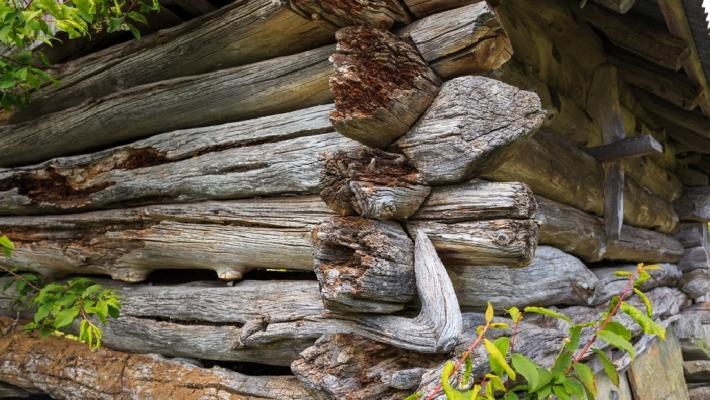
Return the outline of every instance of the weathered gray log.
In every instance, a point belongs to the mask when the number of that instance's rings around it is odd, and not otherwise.
[[[710,303],[706,302],[696,304],[683,310],[680,314],[680,318],[674,325],[674,331],[680,340],[683,353],[683,357],[685,361],[700,360],[710,360]]]
[[[403,152],[421,173],[425,180],[432,184],[454,183],[471,177],[477,173],[509,144],[532,133],[542,124],[544,117],[539,98],[534,93],[522,91],[504,83],[484,77],[468,76],[448,81],[443,85],[439,94],[430,107],[411,130],[396,142],[395,146]]]
[[[435,221],[445,223],[451,223],[504,218],[515,219],[528,219],[533,218],[537,210],[537,202],[528,186],[518,182],[488,182],[480,180],[472,180],[461,184],[435,187],[416,213],[411,217],[411,221]]]
[[[591,305],[599,305],[608,302],[614,296],[619,294],[627,283],[628,277],[614,275],[617,271],[634,272],[637,265],[624,265],[620,266],[595,268],[591,270],[599,280]],[[665,286],[674,287],[679,281],[683,275],[676,265],[663,263],[658,265],[660,269],[650,271],[651,279],[643,283],[639,288],[645,292],[657,287]]]
[[[141,85],[86,102],[61,112],[45,115],[27,122],[0,127],[0,145],[5,153],[0,162],[0,167],[32,163],[85,150],[109,145],[176,129],[209,125],[283,112],[325,103],[331,100],[332,95],[328,89],[328,79],[333,69],[327,59],[335,47],[325,46],[314,50],[214,72]]]
[[[330,88],[334,95],[336,108],[331,114],[331,121],[336,130],[346,136],[373,147],[384,148],[394,140],[407,132],[411,126],[429,106],[438,92],[441,82],[439,78],[423,60],[413,45],[384,30],[359,26],[341,29],[336,34],[337,44],[336,51],[330,58],[336,70],[330,81]]]
[[[510,41],[493,9],[484,1],[435,14],[414,22],[401,30],[398,34],[410,40],[416,47],[424,59],[441,78],[448,79],[458,76],[486,72],[498,68],[510,59],[512,52]]]
[[[478,2],[483,0],[404,0],[404,3],[408,9],[415,16],[419,18],[425,17],[429,15],[474,3]]]
[[[327,205],[339,215],[344,216],[358,215],[381,220],[392,219],[407,219],[418,210],[432,188],[423,184],[423,180],[404,156],[363,147],[349,151],[341,151],[324,154],[325,162],[320,174],[320,195]]]
[[[683,223],[679,225],[678,230],[675,234],[676,239],[686,248],[702,246],[707,246],[710,242],[710,236],[708,230],[708,224],[703,222],[699,223]]]
[[[532,137],[512,146],[503,153],[501,163],[491,165],[480,176],[484,178],[497,181],[520,181],[528,184],[534,193],[597,215],[603,215],[603,179],[601,165],[592,157],[581,150],[555,137],[548,132],[541,130]],[[641,187],[632,179],[625,179],[624,211],[625,221],[634,226],[657,229],[662,232],[672,232],[679,219],[671,206],[660,198]]]
[[[315,227],[312,233],[313,250],[315,261],[315,271],[321,286],[321,294],[326,307],[332,310],[343,311],[387,313],[401,310],[404,304],[414,298],[414,244],[399,224],[389,221],[380,221],[356,217],[335,217]]]
[[[646,136],[633,137],[620,140],[614,143],[588,148],[584,149],[599,161],[617,161],[629,157],[635,157],[652,154],[663,153],[663,147],[653,136],[645,135]]]
[[[594,0],[594,2],[612,10],[618,13],[623,14],[629,11],[632,7],[636,0]]]
[[[104,348],[92,351],[85,344],[57,337],[39,338],[23,333],[20,328],[0,339],[0,380],[27,390],[40,390],[57,399],[142,398],[163,398],[167,395],[176,398],[268,399],[310,399],[308,395],[293,377],[283,376],[248,376],[218,367],[207,369],[174,360],[169,360],[157,355],[125,353]],[[11,325],[11,319],[1,318],[0,327],[5,328]],[[81,361],[67,363],[68,358]]]
[[[333,132],[327,117],[333,106],[318,106],[298,111],[216,126],[169,132],[123,146],[91,154],[56,159],[34,166],[0,170],[0,214],[22,214],[51,213],[161,202],[188,202],[205,200],[303,193],[317,193],[319,173],[322,163],[319,159],[320,152],[362,147],[357,143]]]
[[[577,9],[582,18],[601,31],[617,46],[658,65],[676,71],[681,68],[691,54],[688,44],[683,40],[669,34],[665,26],[647,18],[636,14],[622,16],[593,4]]]
[[[605,259],[623,261],[666,262],[678,262],[682,257],[684,250],[680,243],[671,236],[650,230],[624,225],[622,229],[621,238],[614,240],[609,240],[605,235],[603,223],[600,218],[571,207],[537,195],[539,207],[538,218],[540,222],[540,243],[555,246],[579,257],[588,262],[596,262]]]
[[[98,98],[110,93],[140,85],[183,76],[194,75],[229,67],[247,64],[311,49],[333,41],[333,34],[338,28],[353,25],[368,25],[388,29],[396,22],[408,22],[409,18],[397,1],[303,1],[259,0],[233,3],[215,12],[168,30],[144,37],[140,40],[123,43],[61,65],[55,73],[61,85],[44,88],[36,93],[28,110],[17,116],[16,120],[36,118],[37,114],[44,114],[74,106],[88,99]]]
[[[706,117],[701,114],[695,113],[680,109],[669,102],[664,100],[660,97],[650,95],[642,91],[635,91],[634,93],[641,104],[656,116],[661,118],[664,122],[666,121],[688,130],[704,138],[710,138],[710,118]]]
[[[498,265],[516,267],[523,267],[528,265],[534,256],[538,240],[539,230],[537,223],[533,220],[496,219],[491,220],[464,222],[449,224],[427,221],[411,221],[406,224],[407,230],[411,233],[421,230],[427,233],[437,249],[440,256],[446,265]]]
[[[687,188],[685,192],[675,204],[675,209],[682,221],[691,221],[706,222],[710,221],[710,186],[705,186],[703,187],[693,187]]]
[[[704,400],[710,398],[710,386],[693,386],[689,385],[688,388],[689,400]]]
[[[154,269],[202,269],[215,270],[221,279],[240,279],[245,272],[257,268],[283,268],[312,271],[313,261],[309,237],[311,227],[327,218],[331,213],[318,197],[290,197],[143,207],[56,216],[10,217],[0,218],[0,231],[12,238],[17,247],[11,258],[0,258],[1,265],[33,270],[53,277],[72,273],[89,274],[107,274],[116,279],[127,281],[141,281]]]
[[[692,299],[698,299],[707,295],[710,294],[710,269],[696,269],[685,273],[677,286]]]
[[[487,302],[491,302],[499,311],[513,306],[522,307],[530,305],[543,306],[556,304],[579,305],[588,305],[598,284],[596,278],[579,259],[553,247],[539,246],[536,251],[532,262],[524,268],[514,268],[498,266],[450,266],[449,271],[460,303],[463,309],[481,311],[485,309]]]
[[[683,369],[685,377],[687,382],[692,383],[705,383],[710,382],[710,360],[694,360],[683,362]]]
[[[449,353],[455,346],[462,331],[462,320],[460,308],[451,281],[432,244],[423,231],[417,231],[415,240],[414,269],[417,291],[421,308],[419,314],[413,318],[386,315],[366,317],[350,315],[342,315],[343,320],[338,325],[347,327],[352,333],[399,348],[424,353]]]
[[[697,247],[687,248],[684,253],[683,256],[678,265],[683,272],[687,272],[698,269],[710,269],[710,248],[706,246],[699,246]]]

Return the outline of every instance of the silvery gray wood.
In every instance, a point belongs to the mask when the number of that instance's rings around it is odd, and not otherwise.
[[[699,246],[697,247],[687,248],[683,254],[683,256],[678,265],[683,272],[687,272],[698,269],[704,269],[706,270],[710,269],[710,248],[707,246]]]
[[[695,360],[710,360],[710,303],[706,302],[699,302],[685,309],[679,314],[680,318],[674,325],[673,329],[680,341],[684,360],[688,361]]]
[[[710,221],[710,186],[703,186],[699,187],[688,187],[680,198],[674,204],[677,213],[682,221],[697,222],[706,222]]]
[[[697,269],[684,273],[678,285],[678,287],[692,299],[699,299],[710,294],[710,269]]]
[[[590,270],[599,278],[599,283],[593,297],[591,304],[596,305],[608,302],[612,297],[621,293],[629,278],[622,276],[616,276],[614,273],[618,271],[633,272],[637,269],[635,264],[633,265],[627,265],[607,267],[593,268]],[[645,292],[657,287],[665,286],[670,287],[675,287],[679,282],[683,274],[676,265],[672,264],[663,263],[658,265],[659,269],[650,271],[651,278],[638,288]]]
[[[406,6],[416,17],[421,18],[440,12],[463,6],[481,1],[482,0],[403,0]]]
[[[683,362],[683,369],[686,380],[689,383],[702,383],[707,384],[710,380],[710,360],[694,360]]]
[[[327,115],[333,105],[325,105],[250,120],[208,127],[173,131],[115,148],[84,155],[54,159],[41,164],[25,167],[0,169],[0,214],[28,214],[70,212],[90,209],[124,207],[128,205],[173,202],[191,202],[212,199],[244,198],[285,194],[317,193],[321,152],[360,148],[359,144],[332,131]]]
[[[60,112],[44,115],[29,121],[0,127],[0,146],[6,151],[0,162],[3,167],[22,165],[136,139],[171,130],[217,124],[289,111],[329,102],[332,98],[327,81],[333,70],[327,59],[335,47],[330,45],[293,55],[280,57],[248,65],[142,85],[109,94],[95,100],[91,100]]]
[[[357,215],[381,220],[394,219],[400,220],[409,218],[421,205],[432,189],[423,183],[417,172],[404,156],[366,147],[352,149],[323,154],[324,164],[321,170],[319,184],[321,197],[336,214],[343,216]]]
[[[498,81],[480,76],[466,76],[445,82],[433,103],[409,132],[395,142],[394,146],[408,158],[420,172],[425,181],[433,185],[459,182],[470,178],[481,171],[505,147],[537,130],[545,119],[538,96]]]
[[[0,217],[0,230],[15,242],[16,248],[11,258],[0,257],[0,265],[32,270],[55,277],[67,274],[106,274],[115,279],[127,281],[139,281],[145,279],[150,272],[157,269],[213,269],[221,279],[240,279],[247,271],[258,268],[281,268],[312,271],[313,265],[310,238],[310,229],[333,214],[317,196],[286,196],[272,198],[151,206],[54,216]]]
[[[330,59],[336,69],[330,81],[330,88],[334,95],[336,110],[331,113],[331,121],[336,130],[344,135],[372,147],[384,148],[394,140],[407,132],[411,126],[429,106],[438,92],[441,81],[422,58],[412,44],[384,30],[360,26],[341,29],[336,34],[337,44],[336,51]]]
[[[686,248],[696,247],[706,245],[709,243],[708,227],[707,223],[683,223],[679,225],[678,230],[674,235],[679,242]]]

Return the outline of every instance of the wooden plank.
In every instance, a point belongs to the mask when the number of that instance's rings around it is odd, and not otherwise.
[[[635,157],[663,152],[663,147],[653,136],[647,135],[622,139],[615,142],[599,146],[586,148],[586,151],[600,161],[615,161],[630,157]]]
[[[444,83],[439,94],[429,108],[423,115],[413,129],[396,141],[394,145],[410,160],[428,183],[433,184],[455,183],[470,178],[481,170],[484,166],[490,167],[492,161],[505,147],[537,130],[545,119],[538,96],[492,79],[478,76],[468,76],[454,79]]]
[[[695,221],[700,222],[706,222],[710,221],[710,186],[702,186],[698,187],[688,187],[685,192],[678,201],[674,203],[675,209],[682,221],[687,221],[691,222]]]
[[[647,352],[639,355],[631,365],[628,375],[630,385],[634,394],[635,398],[653,400],[665,400],[671,398],[681,400],[687,400],[689,397],[683,373],[683,361],[680,344],[673,331],[669,328],[665,341],[656,338]]]
[[[429,15],[475,3],[483,0],[403,0],[408,10],[418,18],[422,18]]]
[[[336,33],[337,45],[336,51],[330,58],[336,70],[330,81],[330,88],[334,95],[336,109],[331,114],[331,121],[336,130],[345,136],[359,141],[372,147],[384,148],[397,138],[405,134],[419,117],[429,106],[438,92],[441,81],[423,60],[413,45],[384,30],[359,26],[341,29]]]
[[[31,163],[143,137],[176,129],[209,125],[279,113],[329,102],[333,98],[328,88],[328,79],[333,69],[327,59],[333,50],[333,46],[326,46],[315,50],[214,72],[138,86],[85,103],[60,113],[49,114],[28,122],[0,127],[0,145],[6,152],[0,163],[4,167]]]

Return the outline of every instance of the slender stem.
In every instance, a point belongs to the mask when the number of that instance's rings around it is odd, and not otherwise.
[[[41,289],[23,277],[12,270],[1,265],[0,264],[0,269],[1,269],[13,276],[16,280],[21,280],[25,282],[29,286],[34,289],[38,291],[42,290]]]

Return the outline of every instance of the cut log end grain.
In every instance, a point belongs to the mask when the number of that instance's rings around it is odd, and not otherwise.
[[[403,309],[403,304],[413,299],[415,290],[414,275],[414,243],[399,224],[389,221],[379,221],[356,217],[334,217],[329,221],[316,226],[312,232],[316,274],[321,286],[321,293],[327,308],[338,311],[370,312],[387,313]]]
[[[408,24],[411,20],[406,10],[398,0],[289,0],[291,8],[305,18],[318,22],[324,22],[336,27],[344,27],[358,25],[388,29],[397,24]]]
[[[319,187],[321,197],[329,207],[341,216],[357,215],[381,220],[392,219],[406,219],[417,211],[430,192],[430,187],[422,184],[422,180],[417,172],[404,156],[364,147],[356,149],[324,154],[324,166],[321,171]]]
[[[338,41],[336,52],[330,59],[335,67],[335,75],[330,78],[330,87],[335,97],[336,110],[331,113],[331,121],[338,132],[373,147],[385,147],[398,137],[404,134],[431,103],[439,88],[440,80],[422,59],[415,48],[409,43],[384,30],[362,27],[348,27],[337,32],[336,37]]]
[[[544,121],[545,114],[541,107],[540,99],[535,93],[524,91],[499,81],[479,76],[466,76],[446,82],[431,106],[412,129],[396,142],[396,146],[405,154],[422,174],[425,180],[431,184],[453,183],[467,179],[480,172],[484,165],[491,169],[490,162],[501,150],[517,140],[523,138],[537,130]]]

